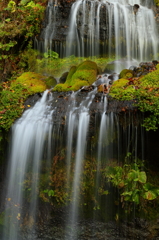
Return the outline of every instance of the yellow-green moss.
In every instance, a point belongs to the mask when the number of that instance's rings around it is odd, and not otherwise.
[[[46,84],[48,88],[54,87],[57,83],[56,79],[53,77],[51,76],[45,79],[44,80],[44,81]]]
[[[48,87],[47,84],[49,83],[47,82],[48,78],[40,74],[35,73],[31,72],[27,72],[25,73],[24,73],[14,81],[5,83],[2,84],[2,90],[0,93],[0,128],[2,128],[8,130],[16,119],[21,116],[22,113],[24,108],[24,102],[27,98],[28,96],[33,94],[36,93],[45,91]]]
[[[133,71],[128,69],[124,69],[120,72],[119,77],[120,78],[125,78],[126,79],[134,77],[133,76]]]
[[[74,65],[70,70],[65,83],[56,85],[53,91],[59,91],[57,92],[64,91],[75,91],[79,90],[82,86],[86,86],[91,85],[95,80],[96,82],[97,71],[97,67],[96,63],[88,60],[84,62],[83,62],[76,67]]]
[[[110,87],[110,91],[109,94],[113,97],[119,100],[121,99],[124,100],[129,100],[133,99],[133,93],[135,89],[134,90],[134,86],[130,85],[128,85],[129,81],[129,80],[121,78],[121,79],[118,80],[114,82],[111,88]]]
[[[121,79],[114,81],[112,86],[111,89],[111,90],[115,88],[121,88],[125,86],[129,81],[129,80],[122,78]]]
[[[21,84],[31,91],[32,92],[34,93],[38,92],[42,92],[46,90],[47,88],[47,86],[45,82],[46,78],[46,77],[40,74],[35,73],[31,72],[28,72],[24,73],[19,77],[16,79],[15,84],[21,83],[19,84]]]
[[[120,79],[116,81],[115,81],[110,90],[110,94],[112,97],[121,101],[128,100],[135,100],[134,102],[135,104],[141,112],[147,112],[147,117],[145,117],[143,126],[148,130],[156,130],[158,126],[159,118],[159,65],[157,65],[157,70],[151,72],[144,76],[136,78],[126,79]]]
[[[76,72],[77,68],[76,66],[72,66],[70,69],[70,70],[66,79],[67,82],[71,81],[71,79],[74,73]]]
[[[157,5],[155,6],[159,6],[159,0],[154,0],[154,3]]]

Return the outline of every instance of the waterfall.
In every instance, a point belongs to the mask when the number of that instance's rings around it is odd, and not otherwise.
[[[3,240],[52,239],[53,234],[60,234],[54,238],[72,240],[84,239],[88,237],[81,234],[86,223],[80,224],[86,219],[96,222],[114,221],[120,207],[114,205],[115,196],[119,194],[102,176],[104,170],[109,163],[123,164],[127,155],[131,153],[132,159],[145,159],[145,131],[141,125],[142,117],[135,112],[127,111],[119,114],[109,110],[109,102],[105,93],[97,93],[97,83],[93,83],[92,91],[84,92],[88,89],[81,89],[76,92],[61,93],[45,91],[39,101],[31,108],[23,113],[22,117],[15,122],[11,130],[11,145],[6,178],[5,206],[4,217]],[[103,56],[107,55],[125,58],[129,61],[134,58],[140,61],[156,58],[158,50],[158,34],[154,17],[149,1],[131,0],[77,0],[72,4],[66,41],[66,46],[62,56]],[[58,0],[49,0],[47,10],[48,17],[46,27],[44,31],[44,43],[40,46],[39,42],[36,43],[41,51],[48,52],[52,50],[63,51],[63,45],[55,41],[57,32]],[[54,220],[52,216],[45,221],[41,216],[43,221],[40,226],[40,209],[48,204],[51,213],[58,209]],[[99,79],[109,92],[109,75],[107,74]],[[106,238],[101,235],[100,239],[116,239],[112,233],[109,235],[108,230]],[[56,223],[57,215],[64,215],[64,220]],[[91,239],[98,239],[98,230],[93,228],[95,233]],[[42,194],[49,193],[47,197],[40,199],[40,190]],[[59,232],[57,226],[59,222],[63,224]],[[55,225],[55,229],[47,230]],[[113,224],[113,231],[117,229]],[[106,196],[109,189],[110,195]],[[57,164],[58,168],[52,168]],[[39,206],[42,200],[42,207]],[[91,108],[94,103],[93,111]],[[44,180],[40,181],[42,176]]]
[[[59,33],[55,29],[56,8],[52,8],[52,2],[50,0],[48,7],[49,11],[48,24],[45,30],[45,36],[44,38],[45,52],[48,48],[58,52],[62,56],[66,56],[75,55],[80,57],[83,56],[87,57],[90,56],[116,56],[116,58],[125,58],[129,60],[135,59],[139,61],[151,60],[157,58],[158,49],[159,49],[158,31],[156,26],[155,17],[149,1],[136,0],[138,1],[130,0],[119,0],[121,1],[111,0],[108,1],[104,0],[99,1],[97,0],[78,0],[74,3],[72,5],[70,13],[70,17],[68,31],[66,38],[66,43],[59,43],[60,47],[57,46],[54,34]],[[61,50],[65,44],[66,52]],[[55,43],[53,48],[52,41]]]
[[[89,108],[94,98],[96,92],[97,92],[96,88],[91,92],[90,92],[86,98],[78,105],[73,103],[73,107],[71,112],[70,110],[68,114],[69,115],[68,128],[68,149],[67,153],[68,165],[69,172],[67,175],[71,174],[70,173],[71,163],[71,154],[73,151],[73,132],[77,131],[76,148],[75,162],[74,169],[74,173],[72,187],[72,203],[69,211],[70,213],[68,221],[69,222],[72,229],[71,233],[70,234],[70,239],[74,239],[75,240],[77,237],[77,233],[74,229],[74,227],[78,219],[78,212],[80,200],[80,180],[83,169],[83,165],[84,161],[87,142],[86,140],[89,127],[89,121],[90,117],[89,112]],[[68,177],[68,181],[67,186],[71,186],[70,179]],[[73,93],[73,97],[75,98],[75,96]],[[68,240],[68,235],[67,238]],[[75,99],[74,102],[75,103]]]
[[[46,11],[47,19],[47,23],[46,28],[45,28],[43,33],[44,43],[38,42],[36,38],[35,41],[34,47],[43,52],[47,52],[51,51],[52,47],[52,41],[55,37],[57,25],[56,17],[57,17],[58,4],[58,0],[49,0],[48,3],[48,5]],[[55,41],[54,47],[56,50],[56,43]]]
[[[96,101],[97,90],[94,85],[94,89],[88,93],[82,93],[82,89],[76,92],[69,93],[65,96],[66,100],[66,108],[63,113],[59,112],[60,103],[57,93],[51,93],[46,90],[40,100],[31,108],[25,111],[21,118],[15,122],[12,128],[12,134],[11,149],[6,182],[7,190],[6,196],[5,219],[5,223],[2,240],[10,240],[37,239],[39,232],[38,226],[39,222],[40,202],[39,193],[41,190],[41,178],[54,179],[54,173],[59,178],[65,178],[59,191],[66,196],[65,202],[67,209],[66,220],[63,225],[63,231],[62,239],[79,239],[79,234],[82,228],[79,223],[82,218],[85,206],[89,207],[89,203],[91,208],[90,217],[96,221],[96,219],[113,220],[116,209],[113,204],[113,190],[109,185],[107,186],[111,193],[109,197],[100,195],[101,184],[103,183],[101,171],[106,164],[113,161],[122,162],[129,151],[134,158],[144,159],[144,131],[140,124],[141,120],[136,116],[133,120],[131,112],[122,117],[112,112],[108,112],[108,107],[107,96],[103,94],[99,103],[101,110],[101,114],[91,112],[91,107]],[[82,191],[86,191],[91,188],[91,193],[95,202],[88,203],[85,195],[82,195]],[[43,194],[48,188],[52,191],[56,191],[52,185],[52,181],[48,180],[45,184]],[[109,84],[109,76],[104,76],[102,80],[104,84]],[[59,160],[59,165],[53,173],[52,166],[57,164]],[[44,240],[47,234],[45,230],[41,234]],[[61,122],[60,118],[65,119],[65,125]],[[91,177],[92,185],[89,186],[89,177]],[[91,174],[87,176],[86,170]],[[88,184],[85,190],[81,190]],[[45,201],[41,207],[45,207]],[[45,224],[51,224],[47,220]],[[88,178],[86,183],[84,178]]]
[[[30,199],[30,203],[27,210],[28,214],[28,221],[32,222],[33,226],[36,221],[36,216],[38,196],[38,188],[39,176],[41,168],[41,160],[43,155],[44,147],[45,147],[48,154],[46,158],[47,162],[51,151],[51,141],[52,141],[50,133],[52,132],[52,118],[53,110],[50,110],[50,106],[45,102],[51,101],[52,97],[48,95],[48,91],[45,91],[40,101],[36,103],[34,107],[24,112],[23,116],[13,125],[12,130],[12,137],[11,150],[8,169],[7,175],[8,177],[7,186],[5,219],[4,240],[15,240],[19,239],[19,230],[22,223],[23,208],[26,203],[25,202],[28,194]],[[28,180],[26,179],[28,174]]]

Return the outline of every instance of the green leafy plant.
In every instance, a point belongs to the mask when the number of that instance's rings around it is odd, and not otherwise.
[[[107,166],[104,170],[104,175],[108,182],[110,182],[116,187],[120,190],[121,202],[133,202],[138,205],[141,201],[141,199],[148,200],[153,200],[159,196],[159,188],[151,183],[147,182],[147,176],[146,172],[142,170],[144,164],[135,162],[131,164],[126,164],[126,163],[122,166],[120,166],[116,164],[113,166]]]
[[[21,54],[22,51],[26,50],[27,46],[32,38],[38,34],[39,34],[41,27],[41,22],[44,16],[45,7],[42,5],[45,0],[40,3],[36,1],[20,1],[22,2],[16,1],[11,0],[9,1],[2,1],[0,8],[1,11],[0,30],[0,76],[1,80],[13,74],[21,70],[18,66],[20,59],[19,53]],[[20,47],[17,48],[18,44]]]
[[[44,58],[46,58],[49,59],[47,58],[54,59],[58,59],[59,58],[59,54],[53,51],[49,51],[44,53]]]
[[[49,194],[48,195],[48,197],[54,196],[55,194],[56,193],[52,190],[47,189],[42,192]]]

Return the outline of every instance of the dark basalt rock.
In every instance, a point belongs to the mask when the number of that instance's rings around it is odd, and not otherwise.
[[[154,227],[159,228],[158,222],[155,224],[153,224],[144,219],[140,218],[135,218],[130,221],[124,221],[119,224],[118,222],[114,221],[109,221],[105,223],[101,221],[87,219],[87,220],[82,219],[77,222],[73,223],[73,229],[77,234],[77,239],[80,240],[132,240],[136,239],[143,240],[158,240],[159,238],[157,232],[154,232]],[[40,209],[39,214],[39,224],[33,229],[25,227],[22,232],[20,236],[20,240],[30,239],[35,240],[33,239],[40,240],[40,239],[47,240],[49,239],[54,240],[62,240],[66,238],[69,239],[74,240],[71,236],[72,225],[70,228],[67,221],[68,217],[68,209],[63,207],[59,208],[53,207],[45,203]],[[52,215],[49,215],[51,211]],[[68,225],[66,229],[66,224]]]
[[[59,81],[59,83],[65,83],[67,77],[69,72],[64,72],[60,78]]]

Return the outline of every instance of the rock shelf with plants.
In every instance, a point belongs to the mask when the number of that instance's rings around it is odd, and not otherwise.
[[[13,80],[10,82],[4,82],[1,84],[0,101],[0,126],[2,129],[9,130],[9,129],[15,120],[19,117],[20,117],[24,109],[24,102],[27,98],[28,96],[45,91],[46,89],[51,87],[54,83],[54,79],[51,80],[51,79],[40,74],[35,73],[31,72],[28,72],[24,73],[19,77],[15,80]]]
[[[131,74],[131,76],[129,76],[129,71],[131,70],[123,70],[120,74],[120,79],[114,82],[110,90],[110,96],[111,96],[115,99],[122,101],[128,100],[133,100],[135,105],[140,111],[145,113],[145,117],[143,126],[148,130],[156,130],[159,118],[159,64],[157,65],[158,62],[150,63],[141,63],[139,68],[135,68]]]

